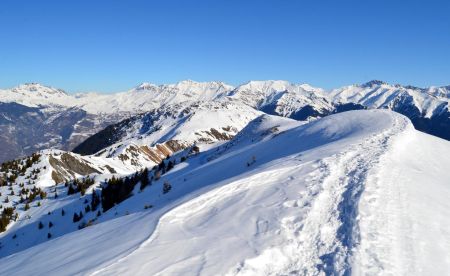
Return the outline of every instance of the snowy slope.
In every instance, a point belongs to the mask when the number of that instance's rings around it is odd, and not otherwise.
[[[359,225],[360,243],[354,259],[354,271],[358,274],[385,274],[389,273],[393,275],[448,275],[450,271],[450,259],[448,247],[450,243],[450,208],[448,200],[450,196],[450,173],[448,169],[450,162],[450,142],[416,131],[407,131],[394,140],[390,154],[383,156],[380,162],[383,166],[378,167],[370,176],[358,206],[360,211],[359,218]]]
[[[167,105],[149,112],[141,114],[114,125],[107,129],[91,137],[74,149],[74,152],[85,154],[94,154],[101,150],[101,154],[106,155],[110,155],[112,151],[117,151],[116,149],[125,147],[130,144],[142,146],[160,144],[171,142],[182,148],[196,144],[214,143],[220,141],[225,141],[230,139],[235,135],[252,120],[263,113],[252,108],[247,105],[225,99],[220,101],[202,101],[187,103]]]
[[[55,227],[51,229],[52,237],[57,237],[78,230],[78,223],[73,223],[71,219],[74,212],[84,211],[86,206],[91,204],[91,193],[107,178],[128,176],[140,171],[145,168],[151,168],[157,165],[169,155],[173,155],[175,151],[168,146],[157,144],[153,147],[145,146],[141,147],[131,146],[114,156],[82,156],[73,153],[56,150],[44,150],[32,156],[36,157],[31,164],[28,158],[12,161],[7,164],[6,169],[2,166],[0,173],[0,213],[8,207],[12,207],[17,218],[10,221],[5,232],[0,233],[0,257],[9,255],[48,240],[46,236],[36,235],[35,230],[39,221],[47,223],[51,220]],[[69,191],[66,183],[75,179],[81,180],[87,178],[95,180],[90,187],[86,187],[87,195],[81,194],[77,190],[73,196]],[[85,213],[86,219],[96,219],[95,212]],[[9,179],[6,185],[4,181],[12,174],[18,177],[13,181]],[[11,162],[17,163],[19,169],[11,168]],[[68,216],[61,215],[63,208]],[[37,196],[31,196],[37,188]],[[26,238],[20,237],[26,234]]]
[[[390,274],[394,275],[425,274],[429,275],[448,274],[450,270],[448,245],[450,241],[449,228],[449,187],[450,143],[415,131],[407,118],[392,112],[372,110],[347,112],[330,116],[307,124],[265,115],[254,120],[228,143],[200,154],[180,164],[149,187],[103,214],[99,222],[87,228],[64,235],[0,260],[0,274],[11,275],[43,274],[48,275],[230,275],[345,274],[351,272],[358,274]],[[172,190],[166,194],[162,193],[162,182],[171,182]],[[64,198],[54,200],[54,205],[65,206]],[[18,232],[17,242],[31,234]],[[1,243],[9,242],[10,236],[1,235]],[[144,211],[144,204],[150,204],[154,207]],[[36,235],[46,235],[46,229]]]

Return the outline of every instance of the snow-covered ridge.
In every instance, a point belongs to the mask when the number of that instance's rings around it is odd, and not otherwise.
[[[66,93],[64,90],[51,87],[42,85],[43,84],[35,83],[27,83],[18,86],[11,89],[12,92],[19,93],[23,95],[29,95],[25,93],[33,92],[37,92],[39,96],[41,96],[45,97],[46,94],[55,95],[65,95]]]
[[[89,138],[84,142],[75,148],[74,152],[85,154],[93,154],[99,151],[104,155],[109,155],[117,149],[132,144],[143,146],[148,145],[153,145],[170,141],[175,142],[182,147],[191,146],[195,144],[209,144],[221,141],[226,141],[232,138],[252,120],[263,113],[252,108],[247,105],[232,101],[222,101],[218,102],[210,101],[200,101],[198,102],[168,105],[143,114],[138,115],[110,127]]]
[[[448,217],[450,189],[446,182],[450,176],[446,168],[450,165],[450,142],[415,131],[407,117],[388,111],[372,110],[347,112],[326,117],[306,124],[288,119],[267,115],[259,116],[229,142],[178,164],[162,178],[105,213],[90,227],[65,235],[59,232],[72,223],[70,217],[60,215],[61,208],[72,211],[79,200],[75,197],[53,199],[43,203],[41,210],[35,212],[28,228],[24,225],[12,230],[18,235],[12,240],[13,231],[0,236],[1,241],[21,243],[35,235],[37,240],[47,240],[47,232],[58,233],[59,237],[0,260],[0,274],[37,274],[54,275],[83,274],[106,275],[153,275],[157,274],[186,275],[274,275],[367,274],[449,274],[450,266],[446,261],[450,256],[444,245],[450,242]],[[171,190],[166,193],[162,192],[163,183],[171,183]],[[37,227],[39,220],[45,222],[42,230]],[[47,225],[49,221],[55,222],[51,229]]]
[[[306,84],[293,84],[286,81],[252,81],[239,86],[235,89],[229,92],[227,96],[235,100],[237,100],[270,114],[276,114],[286,117],[297,118],[303,120],[308,119],[308,117],[319,117],[329,113],[333,110],[333,106],[328,100],[322,89],[312,87]],[[297,116],[306,106],[317,113],[311,112],[304,116]]]
[[[419,88],[411,86],[392,85],[379,81],[372,81],[362,85],[354,85],[340,88],[330,91],[329,95],[335,102],[350,103],[348,102],[361,104],[370,108],[385,108],[394,109],[396,104],[400,101],[407,101],[419,110],[420,114],[424,114],[425,118],[429,118],[433,116],[437,108],[442,105],[448,105],[450,101],[450,90],[446,87],[441,87]]]
[[[43,106],[52,106],[77,107],[93,114],[106,114],[126,112],[134,114],[147,111],[165,105],[186,102],[220,100],[224,98],[231,98],[242,102],[258,109],[269,109],[279,115],[291,117],[293,113],[308,105],[323,114],[330,113],[333,109],[333,103],[354,103],[361,104],[369,108],[392,108],[396,99],[403,97],[410,97],[413,104],[428,118],[432,116],[434,111],[442,104],[449,104],[450,87],[441,87],[419,88],[411,86],[391,85],[381,81],[371,81],[361,85],[352,85],[332,90],[328,92],[322,89],[313,87],[307,84],[296,84],[281,80],[253,81],[240,85],[235,88],[222,82],[198,82],[187,80],[175,84],[159,85],[148,83],[143,83],[128,91],[114,94],[100,94],[94,93],[70,95],[62,90],[34,83],[22,85],[8,90],[0,90],[0,102],[16,102],[30,107]]]
[[[360,85],[353,85],[332,90],[329,94],[323,89],[313,87],[307,84],[295,84],[285,81],[278,80],[260,81],[253,81],[240,85],[235,88],[222,82],[196,82],[189,79],[175,84],[159,85],[148,83],[143,83],[128,91],[114,94],[100,94],[94,93],[70,95],[61,90],[36,83],[25,84],[11,89],[0,90],[0,102],[16,102],[31,106],[55,104],[65,106],[75,106],[83,108],[90,113],[126,111],[133,111],[154,108],[156,104],[178,103],[183,101],[210,100],[226,97],[239,98],[251,106],[258,107],[268,103],[280,93],[289,92],[301,97],[312,98],[326,98],[330,96],[333,101],[363,103],[372,106],[380,107],[385,102],[369,100],[375,96],[373,90],[383,90],[382,94],[390,94],[383,99],[394,93],[407,93],[417,98],[419,106],[426,106],[427,97],[437,98],[448,101],[450,93],[449,86],[440,87],[420,88],[411,86],[391,85],[381,81],[373,81]],[[137,94],[134,92],[142,92]]]
[[[263,92],[265,97],[275,97],[275,92],[283,92],[287,90],[299,93],[311,92],[314,90],[309,86],[303,85],[294,85],[284,81],[266,81],[250,82],[238,88],[236,92],[232,92],[235,88],[222,82],[198,82],[187,80],[175,84],[161,85],[156,85],[149,83],[143,83],[128,91],[114,94],[100,94],[94,93],[70,95],[65,93],[61,90],[37,84],[31,84],[21,85],[15,88],[7,90],[0,90],[0,102],[16,102],[24,105],[33,107],[42,106],[52,106],[77,107],[93,114],[130,112],[135,114],[157,108],[163,105],[175,104],[183,102],[206,101],[217,100],[226,97],[230,94],[239,94],[240,91],[248,88],[255,89],[255,96],[239,99],[245,101],[261,101],[259,93]]]

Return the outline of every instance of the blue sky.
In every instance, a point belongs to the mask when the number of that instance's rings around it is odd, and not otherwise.
[[[26,82],[38,82],[72,91],[100,91],[109,92],[126,90],[144,81],[156,83],[171,83],[186,79],[202,81],[220,80],[235,85],[253,79],[282,79],[327,88],[379,79],[389,82],[425,86],[450,84],[450,1],[362,0],[357,1],[229,0],[192,1],[182,0],[141,1],[59,0],[1,0],[0,5],[0,87],[5,88]]]

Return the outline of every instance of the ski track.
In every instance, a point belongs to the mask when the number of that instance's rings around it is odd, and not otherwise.
[[[255,257],[242,261],[237,269],[229,272],[230,275],[337,275],[348,275],[352,273],[351,267],[354,252],[359,243],[358,212],[359,200],[370,170],[376,166],[384,153],[388,151],[390,138],[404,130],[407,124],[406,119],[394,117],[393,126],[381,133],[375,134],[358,143],[352,145],[342,152],[321,160],[316,161],[316,169],[311,173],[307,185],[307,190],[300,193],[297,201],[283,204],[285,208],[301,207],[307,210],[305,218],[288,217],[283,218],[281,231],[287,238],[289,242],[275,248],[268,248]],[[214,199],[214,190],[212,195],[198,198],[174,208],[159,218],[157,226],[149,238],[127,255],[104,267],[91,273],[91,275],[105,274],[112,268],[130,258],[158,237],[161,222],[169,217],[173,220],[182,219],[209,201]],[[221,196],[243,188],[241,184],[234,183],[220,188]],[[205,263],[204,255],[199,262],[203,263],[194,274],[199,276]]]

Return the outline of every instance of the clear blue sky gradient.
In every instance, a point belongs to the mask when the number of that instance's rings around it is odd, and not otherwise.
[[[389,82],[425,86],[450,84],[450,1],[378,0],[336,1],[252,0],[214,0],[206,1],[168,0],[152,1],[122,0],[66,0],[0,0],[0,87],[5,88],[26,82],[38,82],[62,88],[72,92],[85,91],[125,91],[145,80],[156,84],[171,83],[186,79],[201,81],[219,80],[235,85],[254,79],[282,79],[327,88],[379,79]]]

